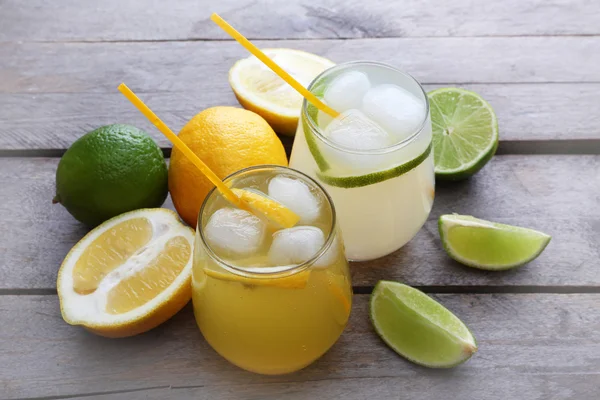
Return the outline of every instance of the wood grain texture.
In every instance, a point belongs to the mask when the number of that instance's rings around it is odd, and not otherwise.
[[[352,265],[353,284],[359,287],[371,287],[380,279],[399,280],[412,285],[461,287],[466,286],[524,286],[538,288],[561,286],[573,286],[581,288],[600,288],[600,273],[596,265],[600,255],[600,243],[597,239],[600,232],[600,156],[496,156],[482,171],[469,181],[438,186],[433,211],[425,226],[412,241],[399,251],[381,259]],[[52,205],[57,158],[0,158],[0,228],[4,238],[0,255],[0,289],[54,289],[57,270],[68,251],[85,233],[84,227],[76,221],[59,205]],[[481,218],[538,229],[554,236],[551,243],[539,258],[523,268],[505,272],[485,272],[464,267],[450,260],[442,249],[437,230],[437,217],[442,213],[471,214]]]
[[[594,0],[537,0],[523,1],[515,0],[484,2],[473,0],[452,1],[438,0],[424,2],[417,0],[402,1],[401,6],[394,2],[382,0],[366,2],[358,0],[326,0],[316,3],[299,0],[277,1],[222,0],[218,2],[187,0],[165,1],[106,0],[100,3],[89,3],[70,0],[45,1],[41,0],[0,0],[0,41],[59,41],[178,40],[222,39],[227,37],[208,19],[211,12],[217,12],[247,36],[254,39],[275,39],[290,38],[299,39],[389,37],[521,35],[549,35],[600,34],[600,28],[596,17],[600,12],[600,6]]]
[[[208,42],[77,43],[0,43],[0,93],[114,93],[118,84],[124,80],[132,89],[142,92],[175,92],[186,91],[200,94],[211,85],[215,90],[227,88],[227,72],[235,61],[249,55],[237,42],[212,41]],[[259,48],[288,47],[312,52],[339,62],[367,59],[385,62],[411,73],[422,83],[493,83],[600,82],[600,70],[592,67],[600,63],[600,37],[587,37],[409,38],[338,40],[300,40],[256,41]]]
[[[593,400],[600,394],[600,294],[559,295],[539,294],[448,295],[433,296],[460,317],[470,328],[478,340],[479,350],[467,363],[451,370],[433,370],[413,365],[398,356],[381,342],[372,329],[368,316],[368,295],[355,295],[350,324],[340,339],[324,357],[302,371],[284,376],[260,376],[238,369],[217,355],[203,339],[196,326],[189,306],[164,325],[134,338],[114,340],[97,337],[77,327],[70,327],[61,319],[56,296],[0,296],[0,389],[3,399],[30,398],[58,399],[64,396],[84,395],[88,398],[109,399],[304,399],[308,398],[387,399],[457,398],[490,400],[499,398],[536,400],[559,399]]]
[[[133,124],[147,131],[162,148],[172,146],[119,92],[110,93],[0,94],[0,150],[65,149],[81,135],[100,126],[117,122]],[[600,84],[579,84],[565,83],[548,85],[532,84],[469,84],[461,86],[479,93],[491,103],[498,116],[501,142],[600,139]],[[141,95],[161,118],[176,132],[193,116],[201,110],[216,105],[239,106],[224,75],[221,82],[211,81],[199,92],[151,92]],[[426,90],[436,89],[440,85],[425,85]],[[291,147],[291,138],[283,138],[287,145]]]
[[[228,84],[227,73],[234,61],[247,55],[239,45],[229,42],[185,42],[173,43],[0,44],[0,150],[43,149],[64,149],[83,133],[104,124],[119,122],[131,123],[147,129],[162,147],[170,146],[115,89],[124,80],[176,130],[200,110],[213,105],[238,105]],[[496,108],[499,117],[502,141],[573,140],[600,139],[600,111],[600,69],[585,67],[600,64],[600,38],[587,37],[531,38],[462,38],[294,41],[260,42],[266,46],[288,46],[316,52],[339,62],[363,58],[388,62],[413,73],[428,88],[458,85],[478,91]]]

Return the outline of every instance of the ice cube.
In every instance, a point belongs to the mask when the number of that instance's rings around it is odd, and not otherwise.
[[[347,148],[358,150],[369,150],[385,148],[393,144],[392,137],[378,125],[370,119],[362,112],[356,109],[352,109],[343,113],[331,122],[325,129],[325,135],[335,143]]]
[[[356,108],[360,108],[364,96],[371,87],[368,76],[364,73],[357,71],[349,71],[338,76],[329,84],[324,94],[324,99],[327,104],[337,111],[341,113],[350,109]]]
[[[320,211],[320,200],[311,192],[309,187],[303,182],[299,180],[282,176],[276,176],[269,182],[268,189],[268,196],[279,202],[293,211],[300,217],[300,223],[305,224],[309,224],[313,222],[318,218]]]
[[[390,84],[383,84],[372,88],[364,95],[362,106],[362,111],[370,118],[384,129],[395,138],[395,143],[405,139],[418,129],[423,121],[426,108],[424,102],[408,91],[398,86]]]
[[[320,130],[325,130],[328,125],[335,119],[328,114],[324,112],[320,111],[318,111],[317,116],[317,125],[322,129]]]
[[[266,227],[264,222],[256,216],[244,210],[229,208],[223,208],[216,211],[210,218],[204,229],[204,234],[210,246],[214,248],[232,255],[242,256],[246,256],[258,251],[263,242],[265,234]]]
[[[310,259],[317,254],[325,242],[325,238],[323,232],[318,228],[310,226],[296,226],[296,227],[280,230],[273,234],[273,241],[268,255],[271,263],[278,266],[300,264]]]
[[[319,268],[326,268],[330,266],[335,262],[338,257],[342,258],[346,256],[340,253],[339,242],[336,236],[332,241],[329,247],[323,255],[315,262],[314,267]]]

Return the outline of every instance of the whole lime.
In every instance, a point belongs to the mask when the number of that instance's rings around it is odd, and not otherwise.
[[[73,143],[60,160],[56,175],[56,196],[52,202],[60,203],[78,220],[89,226],[95,226],[115,216],[134,209],[160,207],[165,201],[168,191],[168,169],[161,150],[145,132],[133,126],[117,124],[101,127],[84,135]]]

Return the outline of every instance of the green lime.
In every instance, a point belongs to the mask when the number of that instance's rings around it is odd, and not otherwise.
[[[465,265],[480,269],[491,270],[504,270],[524,265],[539,256],[551,240],[551,236],[541,232],[530,229],[481,220],[473,217],[453,214],[454,215],[442,215],[439,219],[439,231],[444,248],[451,258]]]
[[[428,93],[433,134],[435,169],[436,178],[442,180],[458,180],[466,178],[476,173],[490,160],[495,153],[498,145],[498,125],[496,116],[490,104],[474,92],[457,88],[441,88]]]
[[[421,155],[407,162],[384,171],[380,171],[358,176],[335,176],[317,171],[318,178],[323,182],[331,186],[346,188],[352,188],[365,186],[381,182],[405,174],[418,166],[427,159],[431,151],[431,145],[429,145],[425,151]]]
[[[438,368],[448,368],[459,364],[470,358],[477,350],[476,340],[464,323],[451,312],[433,299],[422,292],[409,286],[397,282],[385,281],[380,281],[375,287],[370,299],[370,315],[374,328],[383,341],[399,354],[411,361],[424,366]]]
[[[133,126],[116,124],[101,127],[84,135],[73,143],[60,160],[56,174],[56,196],[52,202],[60,203],[78,220],[90,226],[95,226],[115,216],[134,209],[160,207],[166,198],[168,191],[167,179],[168,175],[167,167],[161,150],[145,132]]]

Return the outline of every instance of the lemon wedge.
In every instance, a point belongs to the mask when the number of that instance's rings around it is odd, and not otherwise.
[[[300,218],[298,215],[280,203],[262,194],[247,190],[233,188],[235,189],[231,189],[239,198],[247,204],[254,213],[259,213],[274,223],[284,228],[290,228],[294,226],[299,222]]]
[[[253,55],[235,63],[229,72],[229,82],[238,100],[243,107],[258,114],[264,118],[277,133],[293,136],[295,133],[302,104],[303,97]],[[291,49],[279,48],[277,49],[263,49],[263,52],[282,68],[300,82],[306,88],[319,73],[335,65],[329,60],[307,52]]]
[[[174,212],[166,209],[141,209],[117,216],[96,227],[71,249],[62,264],[58,273],[57,286],[63,320],[72,325],[80,325],[97,334],[109,337],[120,337],[131,336],[151,329],[167,320],[182,308],[191,299],[191,276],[194,233],[192,229],[182,224]]]

